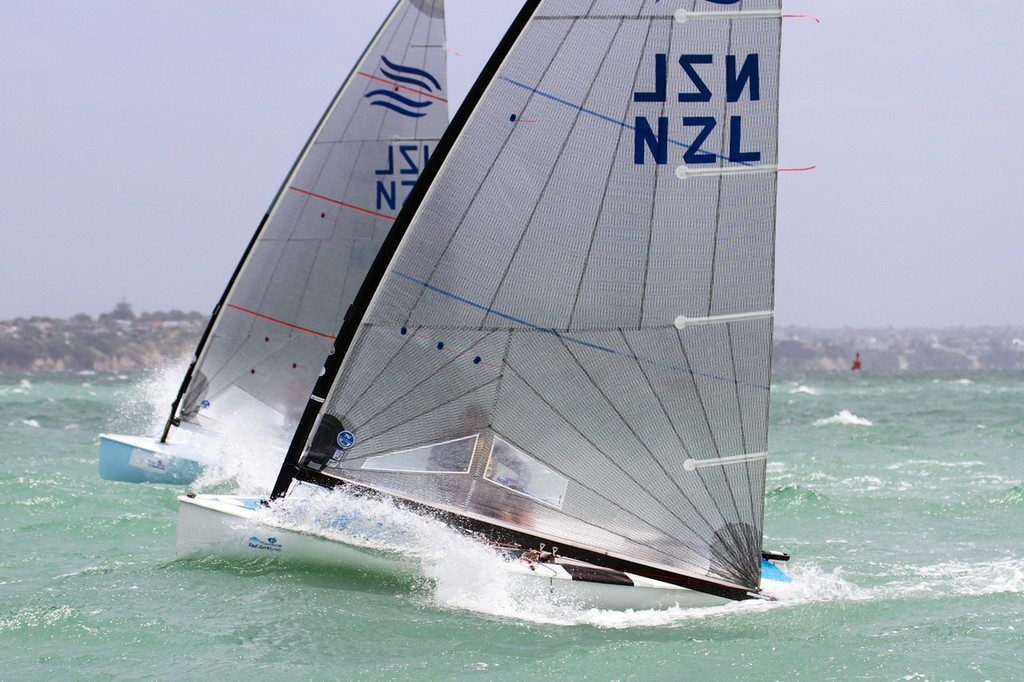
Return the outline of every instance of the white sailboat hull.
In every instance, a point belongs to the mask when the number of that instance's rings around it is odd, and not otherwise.
[[[397,555],[335,541],[324,537],[288,529],[263,522],[255,517],[262,502],[260,498],[216,495],[183,495],[178,497],[179,503],[176,543],[176,554],[178,559],[191,559],[215,556],[239,559],[270,559],[322,565],[335,565],[386,573],[415,573],[414,563]]]
[[[212,451],[198,448],[194,444],[162,443],[156,438],[109,434],[100,434],[99,472],[102,479],[114,481],[184,485],[194,482],[205,469],[219,464],[220,456]]]
[[[419,565],[406,555],[369,549],[319,535],[291,530],[273,524],[257,516],[262,502],[259,498],[230,496],[189,494],[178,497],[179,503],[176,553],[179,560],[216,556],[240,559],[265,559],[338,566],[393,574],[416,575]],[[575,578],[561,562],[511,561],[504,565],[509,572],[550,593],[553,600],[584,607],[616,610],[714,606],[729,603],[729,599],[626,573],[632,585],[610,584]],[[764,586],[770,590],[775,581],[765,579]]]

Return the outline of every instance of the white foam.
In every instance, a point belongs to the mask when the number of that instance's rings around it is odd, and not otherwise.
[[[1024,559],[1017,558],[974,563],[951,561],[929,566],[918,567],[910,566],[898,567],[897,572],[902,578],[880,589],[893,596],[911,593],[919,593],[943,595],[949,593],[965,596],[979,596],[1003,593],[1024,594]]]
[[[151,436],[160,434],[170,413],[170,407],[176,395],[187,366],[187,362],[179,361],[163,365],[147,372],[139,379],[122,392],[122,399],[115,412],[111,430],[123,433]]]
[[[253,495],[268,495],[277,477],[288,446],[276,433],[254,428],[255,423],[243,418],[228,421],[221,425],[222,431],[205,430],[190,441],[190,446],[211,449],[219,455],[219,466],[207,467],[192,487],[200,490],[215,489],[226,489],[240,494]]]
[[[814,422],[815,426],[831,425],[836,424],[844,425],[871,426],[874,424],[869,420],[856,415],[845,409],[832,417],[820,419]]]
[[[22,419],[21,422],[26,425],[33,428],[40,428],[40,423],[35,419]]]
[[[952,594],[964,596],[979,596],[1004,593],[1024,594],[1024,559],[1004,559],[985,562],[972,563],[952,561],[926,566],[901,565],[878,568],[875,578],[891,578],[888,582],[868,588],[859,587],[846,579],[843,569],[826,572],[812,564],[798,563],[791,567],[790,573],[794,582],[773,589],[772,594],[780,606],[793,605],[810,602],[855,601],[903,599],[915,596],[940,597]]]
[[[804,394],[808,395],[817,396],[821,394],[820,390],[815,388],[803,385],[799,385],[799,386],[792,388],[788,391],[791,394]]]

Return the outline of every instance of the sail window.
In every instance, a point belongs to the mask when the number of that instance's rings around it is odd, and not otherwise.
[[[364,461],[361,468],[370,470],[430,473],[468,473],[478,436],[474,435],[469,437],[442,442],[411,449],[370,457]]]
[[[518,493],[533,498],[546,504],[561,508],[567,487],[567,479],[558,474],[501,438],[495,437],[485,475],[486,480]]]

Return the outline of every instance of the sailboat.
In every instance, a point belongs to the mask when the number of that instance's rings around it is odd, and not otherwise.
[[[397,3],[334,97],[267,210],[212,315],[184,377],[160,438],[101,434],[99,465],[101,477],[109,480],[187,484],[229,452],[276,444],[283,456],[341,322],[406,197],[422,171],[448,123],[444,13],[442,0],[403,0]]]
[[[771,598],[771,588],[789,580],[779,566],[788,556],[762,548],[773,314],[781,0],[528,0],[457,114],[369,270],[300,419],[270,498],[190,494],[179,497],[178,555],[313,556],[351,562],[375,553],[275,521],[275,513],[315,487],[392,500],[402,508],[434,517],[509,554],[509,569],[538,577],[549,587],[613,597],[617,605],[696,604]]]

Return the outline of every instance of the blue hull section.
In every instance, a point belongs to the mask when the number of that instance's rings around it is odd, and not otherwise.
[[[184,485],[194,482],[203,472],[205,466],[195,459],[166,452],[172,449],[153,441],[148,442],[141,439],[121,439],[100,435],[99,474],[105,480],[139,483],[154,483]]]
[[[785,573],[777,566],[768,560],[762,559],[761,567],[762,571],[762,580],[770,580],[785,583],[792,582],[792,578]]]

